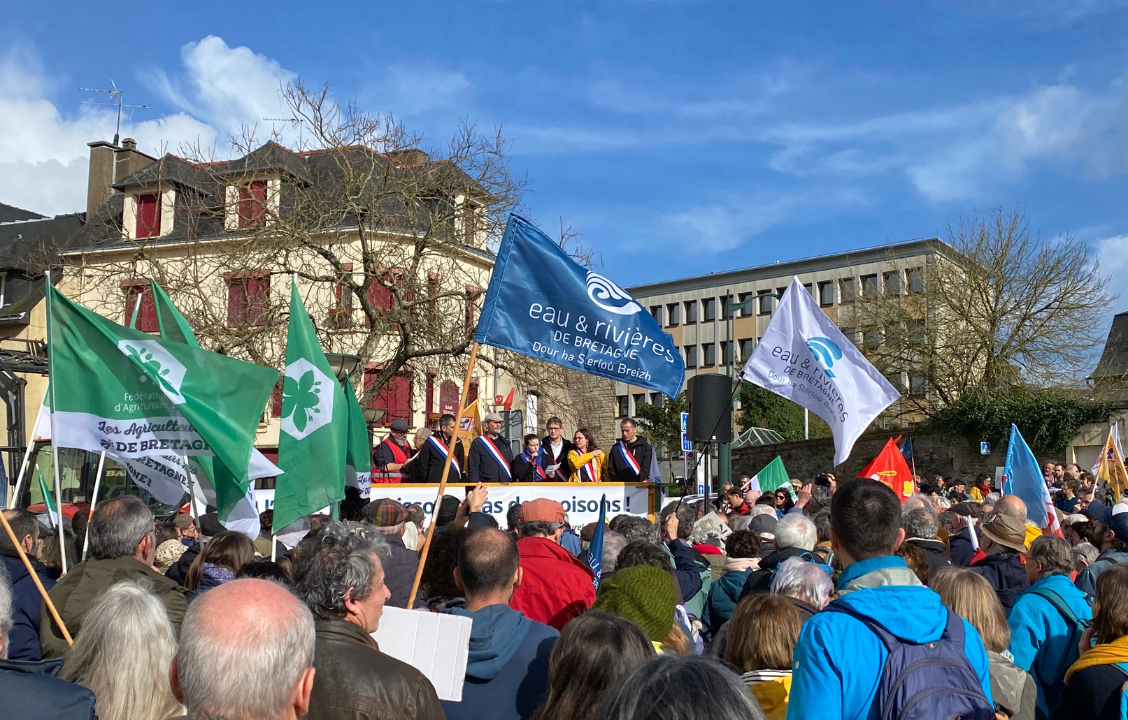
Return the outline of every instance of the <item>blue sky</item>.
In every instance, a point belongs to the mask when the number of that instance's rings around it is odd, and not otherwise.
[[[1046,233],[1073,232],[1090,242],[1108,269],[1128,277],[1128,4],[1122,0],[1050,0],[906,3],[641,1],[633,2],[422,2],[364,3],[313,12],[309,3],[227,4],[200,2],[145,10],[145,20],[86,4],[8,4],[0,50],[0,201],[55,213],[84,207],[86,142],[113,136],[113,121],[104,109],[79,104],[94,96],[78,87],[106,87],[111,78],[127,91],[127,102],[148,104],[124,130],[152,153],[198,137],[212,143],[240,124],[278,115],[277,84],[295,77],[321,84],[373,111],[391,112],[440,148],[462,119],[502,130],[512,141],[513,169],[530,177],[527,213],[551,231],[563,217],[599,251],[607,273],[624,286],[946,233],[946,224],[981,209],[1023,203],[1035,227]],[[1117,307],[1128,310],[1128,291]]]

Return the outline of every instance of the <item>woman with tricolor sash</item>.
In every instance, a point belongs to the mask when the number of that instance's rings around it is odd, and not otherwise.
[[[607,455],[598,448],[590,431],[584,427],[576,431],[573,442],[577,448],[567,453],[570,466],[576,470],[569,481],[573,482],[601,482],[607,474]]]

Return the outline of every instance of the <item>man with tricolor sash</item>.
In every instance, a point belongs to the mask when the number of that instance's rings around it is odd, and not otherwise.
[[[621,439],[616,442],[615,447],[611,450],[608,464],[611,482],[633,483],[649,481],[653,458],[653,449],[646,440],[637,435],[637,425],[633,419],[627,417],[621,421]]]
[[[512,481],[511,467],[513,462],[513,454],[509,440],[500,434],[503,418],[497,412],[487,414],[484,420],[484,433],[473,441],[470,448],[469,457],[468,480],[473,483],[507,483]]]
[[[439,430],[428,437],[418,453],[407,466],[410,472],[410,482],[440,484],[444,465],[450,448],[455,428],[455,417],[450,414],[443,414],[439,420]],[[455,447],[455,453],[447,479],[449,483],[461,482],[465,468],[465,453],[460,442]]]

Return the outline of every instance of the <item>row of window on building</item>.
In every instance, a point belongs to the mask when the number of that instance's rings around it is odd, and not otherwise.
[[[661,326],[672,327],[718,320],[718,307],[722,310],[719,319],[726,319],[731,315],[735,317],[746,317],[754,315],[769,315],[773,312],[786,288],[779,288],[775,290],[763,290],[718,298],[712,298],[654,305],[648,309]],[[814,284],[805,284],[804,288],[816,298],[822,307],[853,303],[858,296],[901,295],[906,291],[913,294],[925,292],[923,267],[882,273],[831,280]],[[731,309],[738,306],[742,307],[738,312]],[[756,301],[745,305],[751,298]]]

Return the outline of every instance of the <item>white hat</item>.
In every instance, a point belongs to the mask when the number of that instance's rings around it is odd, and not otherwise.
[[[1128,512],[1128,503],[1121,502],[1114,505],[1111,512],[1112,516],[1115,516],[1121,513]]]

